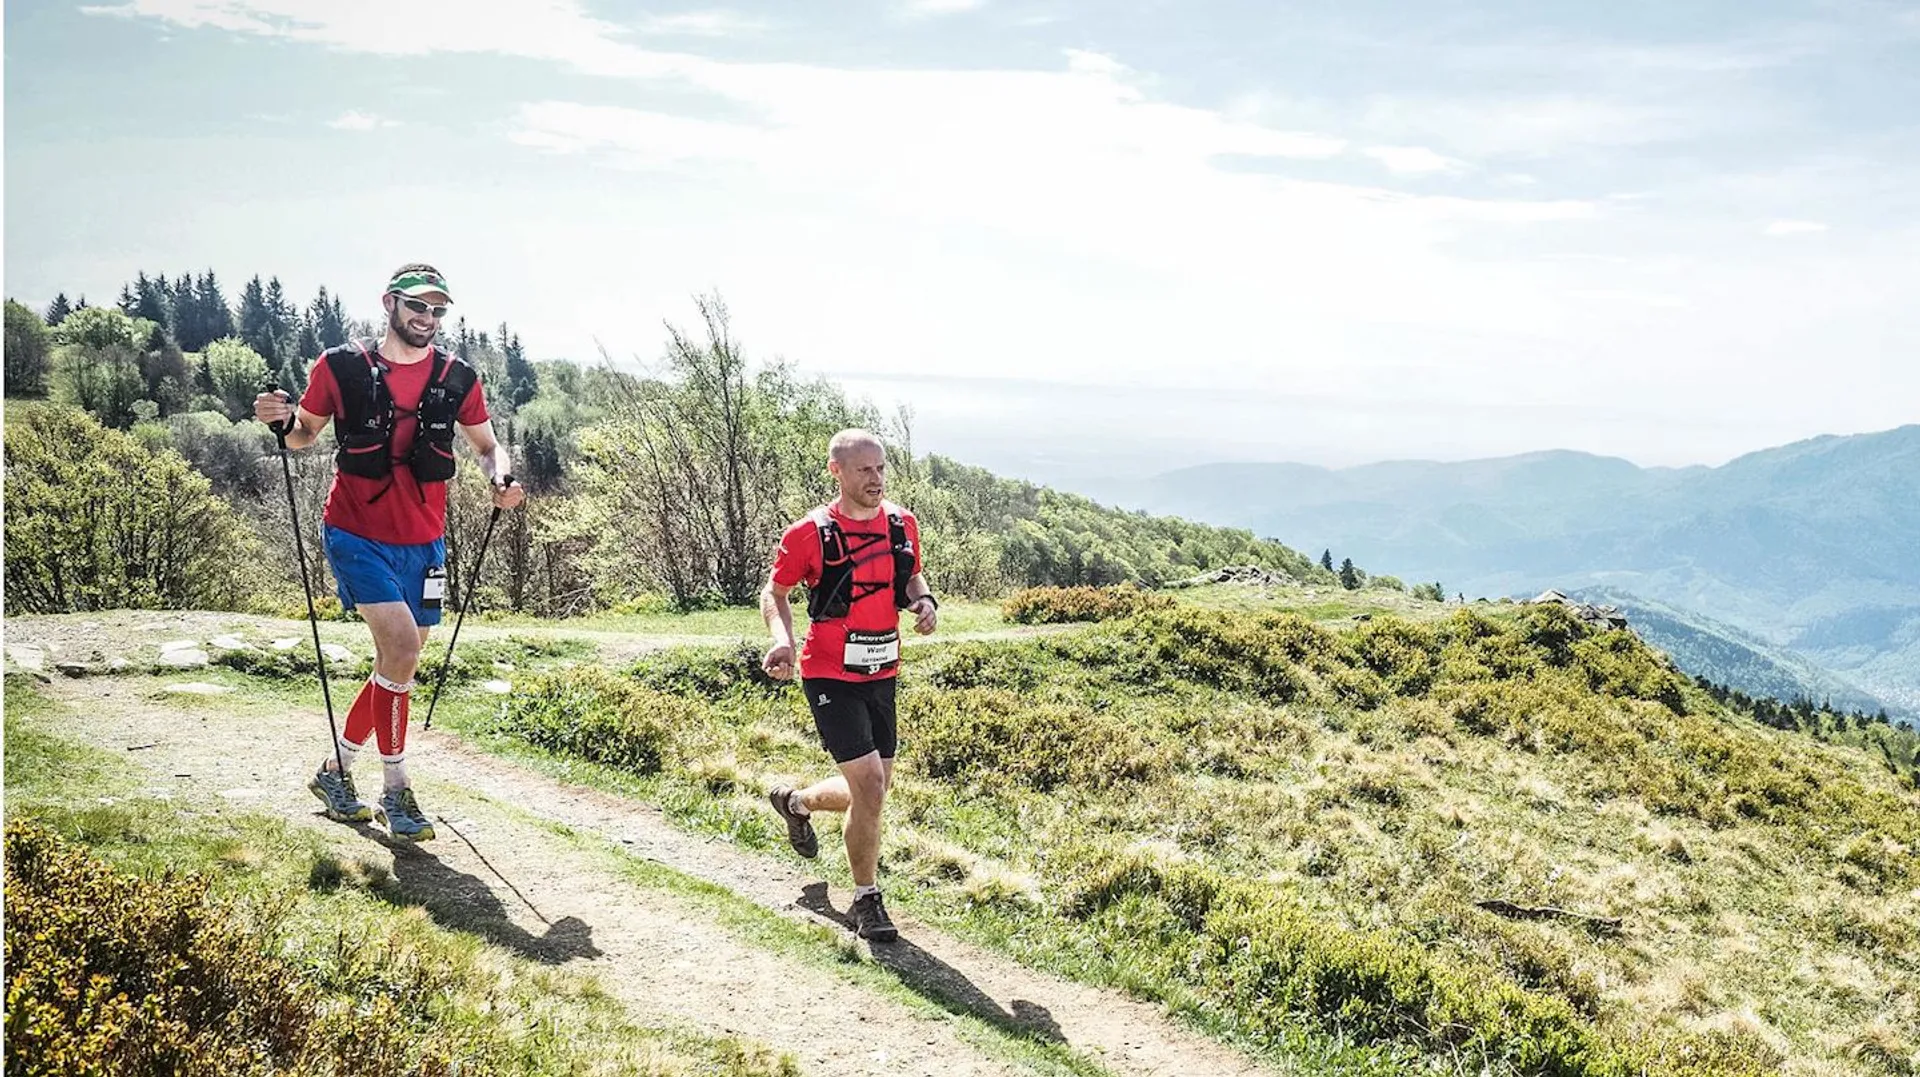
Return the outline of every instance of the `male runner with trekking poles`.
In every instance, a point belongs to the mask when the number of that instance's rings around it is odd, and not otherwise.
[[[371,631],[376,653],[374,672],[353,703],[342,733],[309,785],[333,820],[364,821],[375,815],[357,796],[351,774],[354,757],[370,736],[375,737],[384,766],[383,794],[378,801],[378,817],[395,838],[419,841],[434,838],[434,830],[417,803],[404,766],[409,700],[419,656],[433,625],[439,624],[444,590],[447,486],[455,471],[454,432],[466,437],[491,485],[495,510],[521,505],[525,491],[511,479],[508,451],[496,441],[478,374],[468,363],[433,343],[451,298],[444,278],[431,265],[411,263],[394,272],[382,297],[388,325],[382,341],[354,341],[328,350],[315,362],[297,410],[283,391],[263,392],[255,398],[255,417],[275,428],[287,450],[311,447],[330,421],[336,421],[335,472],[323,513],[323,546],[344,608],[357,610]]]
[[[874,434],[853,428],[836,434],[830,442],[828,469],[839,484],[839,497],[790,526],[782,537],[760,604],[773,639],[763,663],[768,675],[783,680],[793,677],[796,653],[789,592],[804,581],[808,588],[809,629],[798,661],[804,692],[822,743],[838,766],[839,774],[798,791],[781,785],[768,793],[773,808],[787,823],[790,844],[802,857],[816,857],[819,845],[809,817],[815,811],[846,812],[843,837],[856,891],[850,912],[859,936],[878,942],[893,942],[898,934],[887,913],[876,881],[882,808],[890,787],[897,744],[895,691],[900,652],[900,610],[912,611],[920,635],[936,630],[938,604],[922,574],[918,526],[912,512],[885,500],[885,449]]]

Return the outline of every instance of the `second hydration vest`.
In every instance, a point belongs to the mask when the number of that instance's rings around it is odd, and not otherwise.
[[[388,478],[395,464],[391,443],[399,413],[385,379],[388,363],[362,342],[356,341],[327,350],[321,357],[330,370],[340,393],[341,414],[336,417],[336,464],[343,473],[371,479]],[[478,378],[473,368],[458,357],[444,353],[436,347],[430,351],[431,373],[416,410],[417,429],[409,454],[402,460],[420,484],[449,481],[456,470],[453,441],[459,409]]]
[[[903,511],[887,502],[884,506],[888,524],[885,550],[866,551],[878,543],[877,536],[858,552],[848,552],[845,534],[826,506],[816,507],[807,517],[815,524],[821,542],[822,564],[819,582],[808,592],[808,615],[811,622],[848,617],[854,602],[892,586],[895,609],[904,609],[908,604],[907,585],[914,572],[915,556],[913,544],[907,535]],[[894,562],[891,583],[870,583],[854,580],[855,566],[889,554]]]

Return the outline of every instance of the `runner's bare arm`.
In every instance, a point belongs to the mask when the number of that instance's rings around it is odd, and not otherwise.
[[[295,424],[288,432],[285,439],[287,447],[291,450],[304,449],[314,444],[330,420],[330,416],[318,415],[293,404],[282,391],[258,393],[255,402],[255,415],[257,420],[270,425],[293,416]]]
[[[761,610],[772,637],[772,643],[763,664],[769,675],[782,680],[791,678],[794,658],[794,642],[791,605],[789,599],[789,589],[779,586],[770,576],[761,593]]]
[[[916,630],[923,635],[932,633],[937,626],[937,599],[923,603],[919,600],[931,596],[931,590],[922,573],[915,573],[907,582],[908,609],[916,614]]]
[[[511,461],[506,447],[497,442],[490,419],[474,425],[457,424],[459,430],[476,453],[482,472],[495,487],[493,494],[494,504],[501,508],[514,508],[524,500],[524,490],[517,482],[503,490],[497,485],[511,474]]]

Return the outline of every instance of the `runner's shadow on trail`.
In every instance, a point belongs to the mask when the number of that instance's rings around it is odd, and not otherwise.
[[[487,867],[546,928],[538,936],[511,919],[501,898],[483,877],[461,871],[414,842],[398,840],[372,824],[359,823],[354,828],[393,853],[392,878],[370,889],[374,895],[393,905],[419,907],[444,929],[469,932],[532,960],[551,966],[602,955],[592,942],[592,927],[573,915],[552,922],[507,879],[488,863]],[[443,837],[469,846],[485,865],[486,859],[472,843],[442,824]]]
[[[974,1016],[1010,1033],[1044,1042],[1066,1043],[1064,1033],[1047,1008],[1025,999],[1012,999],[1009,1010],[975,986],[964,974],[916,945],[902,932],[893,943],[874,943],[868,947],[874,961],[891,972],[906,986],[952,1013]],[[825,882],[813,882],[803,887],[798,906],[852,929],[852,922],[847,913],[832,907]]]

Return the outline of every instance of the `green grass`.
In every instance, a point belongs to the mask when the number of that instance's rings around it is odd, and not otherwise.
[[[556,632],[576,632],[679,637],[742,638],[759,642],[767,638],[767,629],[757,607],[733,607],[676,614],[665,609],[626,613],[601,612],[581,617],[557,620],[500,612],[482,611],[468,617],[468,628],[480,623],[492,627],[537,629]],[[941,600],[939,636],[996,631],[1008,627],[996,603],[984,603],[956,597]],[[804,601],[796,594],[794,605],[796,635],[804,634],[807,622]]]
[[[884,853],[890,899],[926,920],[1037,966],[1156,999],[1212,1033],[1322,1073],[1613,1073],[1641,1049],[1687,1048],[1697,1073],[1904,1074],[1920,1069],[1920,936],[1908,913],[1919,878],[1920,801],[1859,752],[1763,727],[1721,707],[1628,636],[1598,637],[1552,611],[1477,604],[1466,611],[1391,593],[1277,589],[1255,602],[1246,588],[1216,588],[1175,610],[1040,638],[950,643],[910,649],[903,681],[902,760]],[[760,792],[774,781],[817,778],[826,764],[797,692],[760,683],[748,666],[757,636],[743,654],[729,643],[656,655],[629,672],[646,706],[674,716],[657,767],[642,775],[528,747],[518,736],[531,696],[507,704],[464,684],[442,704],[440,722],[535,768],[659,803],[677,824],[784,857],[784,843]],[[1617,935],[1569,921],[1505,919],[1474,904],[1489,898],[1621,918]],[[1217,945],[1223,933],[1269,940],[1280,957],[1261,965]],[[819,871],[847,883],[833,822],[823,819]],[[1297,977],[1299,968],[1347,969],[1343,983]],[[1481,997],[1513,999],[1501,1014],[1474,1010]]]
[[[106,952],[131,984],[146,968],[171,968],[181,952],[190,970],[180,990],[214,993],[266,968],[275,979],[249,986],[247,995],[285,989],[277,1027],[316,1021],[303,1053],[281,1072],[331,1072],[332,1058],[361,1073],[444,1073],[447,1059],[462,1059],[461,1073],[534,1074],[784,1075],[798,1071],[747,1040],[635,1025],[590,977],[505,954],[470,933],[444,930],[395,894],[385,868],[367,860],[346,858],[318,838],[269,817],[142,797],[140,772],[124,759],[59,740],[44,724],[54,708],[26,677],[8,676],[6,688],[7,818],[25,836],[45,827],[57,849],[84,850],[84,857],[57,879],[85,873],[102,904],[84,923],[61,931],[96,930],[115,916],[160,916],[175,924],[205,903],[215,911],[207,925],[143,967],[137,962],[152,933],[128,935]],[[48,953],[23,962],[13,950],[24,938],[9,932],[8,1072],[77,1072],[88,1059],[115,1058],[115,1072],[254,1072],[211,1060],[240,1043],[236,1033],[205,1036],[168,1056],[167,1009],[121,1032],[145,1029],[140,1049],[153,1056],[135,1063],[113,1052],[128,1036],[99,1034],[94,1022],[130,1019],[103,997],[80,1027],[65,1027],[60,1006],[49,1003],[41,1033],[31,1032],[35,999],[50,999],[65,972]],[[76,910],[83,894],[72,884],[36,907],[30,888],[10,876],[9,920],[44,907],[48,918]],[[376,1023],[361,1029],[344,1014],[367,1014]],[[166,996],[174,1006],[195,994]]]
[[[955,644],[910,656],[903,695],[905,743],[885,854],[892,895],[915,914],[1040,966],[1153,997],[1223,1036],[1337,1073],[1387,1072],[1413,1064],[1461,1072],[1618,1073],[1648,1049],[1693,1056],[1694,1073],[1735,1074],[1814,1065],[1836,1073],[1898,1073],[1915,1046],[1897,1030],[1911,1017],[1916,939],[1896,911],[1919,878],[1910,844],[1920,820],[1915,798],[1831,753],[1725,713],[1628,637],[1598,638],[1552,613],[1460,613],[1427,624],[1379,618],[1341,632],[1265,615],[1173,612],[1039,640]],[[659,772],[632,778],[577,767],[569,773],[661,802],[676,821],[763,850],[782,846],[758,792],[771,782],[823,771],[808,719],[792,690],[712,678],[732,660],[723,649],[657,657],[639,679],[661,706],[683,707]],[[1506,920],[1473,904],[1490,897],[1623,918],[1623,935],[1596,934],[1572,922]],[[1248,966],[1219,940],[1253,931],[1284,945],[1278,964]],[[518,719],[456,706],[448,719],[500,746]],[[1158,857],[1210,897],[1185,911],[1164,892]],[[1304,955],[1361,979],[1296,981]],[[830,824],[818,866],[836,878],[844,872]],[[1087,878],[1133,880],[1086,905]],[[1434,1035],[1443,1014],[1467,1031]]]

